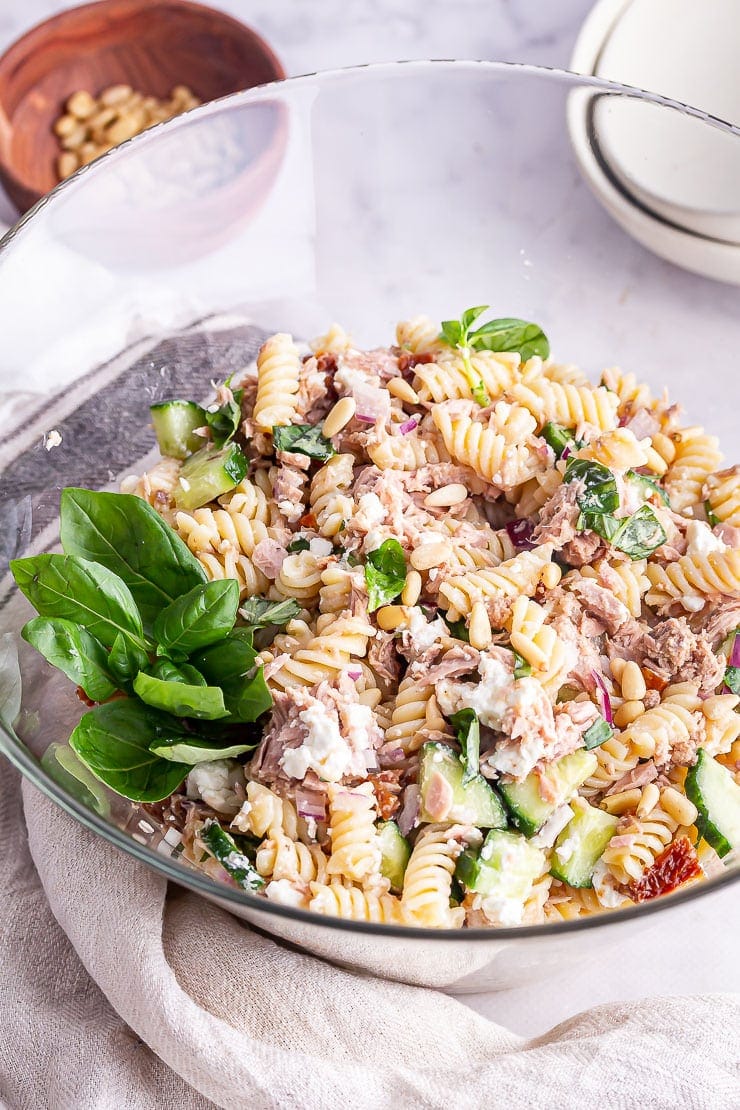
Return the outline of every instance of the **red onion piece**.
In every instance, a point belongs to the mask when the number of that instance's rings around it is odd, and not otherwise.
[[[358,669],[353,669],[346,672],[349,678],[355,681],[359,680],[362,676],[362,671]]]
[[[729,666],[734,667],[740,667],[740,635],[736,634],[729,660]]]
[[[374,417],[372,416],[359,413],[355,413],[355,419],[359,422],[370,424],[374,424],[376,422]]]
[[[418,426],[419,418],[415,416],[399,425],[399,430],[402,435],[406,435],[412,431]]]
[[[304,786],[296,786],[295,801],[298,814],[305,819],[311,819],[324,822],[326,814],[326,799],[324,794],[318,791],[309,789]]]
[[[382,757],[383,765],[393,765],[402,762],[405,757],[405,753],[401,747],[391,747],[385,744],[380,750],[379,755]]]
[[[405,788],[403,805],[396,820],[402,835],[407,836],[417,823],[420,807],[420,791],[417,784],[411,784]]]
[[[352,387],[352,392],[356,405],[356,419],[365,422],[373,423],[377,421],[386,422],[390,416],[390,396],[387,391],[377,386],[370,385],[364,382],[359,382]]]
[[[571,453],[571,447],[568,445],[566,445],[560,457],[562,461],[563,460],[567,460]]]
[[[596,693],[602,715],[610,726],[614,726],[614,721],[612,707],[608,689],[600,673],[594,669],[592,672],[593,677],[596,683]]]
[[[505,525],[508,536],[517,548],[531,550],[536,546],[532,541],[532,536],[534,528],[533,524],[525,518],[520,518],[509,522]]]

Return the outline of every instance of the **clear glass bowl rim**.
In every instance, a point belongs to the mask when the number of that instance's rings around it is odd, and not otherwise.
[[[458,942],[515,940],[604,928],[637,919],[642,919],[700,898],[740,880],[740,864],[723,874],[693,885],[682,891],[621,910],[545,924],[451,930],[379,924],[334,918],[279,904],[213,880],[203,873],[176,864],[173,860],[140,843],[81,804],[49,777],[23,744],[7,728],[0,719],[0,750],[31,784],[87,828],[169,880],[205,896],[250,909],[316,926],[364,934]],[[592,75],[584,75],[553,67],[536,66],[525,63],[454,59],[429,59],[372,63],[303,74],[225,96],[154,127],[115,148],[57,185],[14,224],[0,241],[0,255],[14,244],[29,222],[38,218],[63,190],[79,188],[89,174],[95,175],[108,160],[118,158],[129,145],[155,142],[164,128],[170,133],[185,124],[194,113],[202,119],[230,104],[246,104],[281,94],[292,87],[314,81],[327,83],[399,73],[404,70],[413,75],[436,70],[482,72],[505,77],[529,77],[571,88],[618,94],[677,111],[740,138],[740,127],[674,99]]]

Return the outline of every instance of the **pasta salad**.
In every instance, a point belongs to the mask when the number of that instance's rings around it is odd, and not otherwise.
[[[15,582],[38,611],[22,636],[73,681],[89,707],[72,733],[66,755],[122,796],[145,806],[186,860],[221,880],[281,904],[354,920],[446,929],[555,922],[643,902],[715,873],[740,844],[740,467],[724,469],[716,438],[680,422],[680,410],[627,373],[609,369],[595,386],[575,367],[551,360],[548,339],[536,324],[509,318],[480,322],[487,309],[478,306],[439,326],[422,316],[398,325],[393,346],[360,351],[338,325],[302,352],[287,333],[272,335],[240,378],[221,384],[211,405],[175,398],[150,409],[162,459],[113,493],[66,488],[61,501],[62,552],[13,561]]]

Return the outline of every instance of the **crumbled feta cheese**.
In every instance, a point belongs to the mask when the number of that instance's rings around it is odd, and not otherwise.
[[[370,380],[367,374],[346,363],[341,355],[338,359],[338,366],[333,378],[333,384],[337,392],[341,391],[346,394],[351,394],[356,386],[366,386]]]
[[[369,531],[382,523],[385,519],[386,511],[378,495],[372,492],[361,495],[357,504],[357,509],[353,517],[353,526],[357,526],[365,531]]]
[[[330,540],[320,537],[315,537],[309,541],[309,550],[315,557],[319,558],[327,556],[331,554],[333,550],[333,546]]]
[[[552,846],[560,833],[574,816],[572,806],[565,804],[557,808],[535,836],[529,839],[532,845],[539,848],[547,848]]]
[[[614,878],[607,868],[603,860],[599,860],[596,865],[592,877],[593,889],[600,904],[605,908],[611,909],[620,907],[625,901],[625,897],[616,888],[616,883]]]
[[[285,773],[292,778],[303,780],[308,770],[312,768],[323,781],[337,782],[353,768],[353,750],[341,734],[336,713],[330,711],[321,703],[317,701],[297,715],[307,730],[307,736],[299,747],[285,750],[280,760]]]
[[[235,814],[239,811],[241,802],[234,789],[237,783],[243,783],[243,774],[240,765],[234,761],[224,760],[216,760],[196,765],[187,777],[186,786],[187,797],[195,799],[200,798],[216,812],[228,814]]]
[[[684,609],[690,612],[698,612],[703,609],[707,601],[706,597],[695,596],[691,595],[685,595],[680,598],[681,604]]]
[[[44,446],[47,452],[53,448],[61,444],[62,440],[62,436],[57,429],[53,429],[44,435]]]
[[[523,919],[524,905],[521,899],[491,895],[481,899],[480,907],[489,921],[503,927],[520,925]]]
[[[306,897],[287,879],[283,878],[270,881],[265,888],[265,894],[268,899],[280,905],[297,907],[301,908],[306,906]]]
[[[420,608],[415,607],[410,610],[407,628],[406,630],[413,641],[414,647],[419,654],[426,650],[443,637],[449,634],[448,628],[444,621],[439,617],[432,621],[428,621]]]
[[[689,524],[686,531],[687,547],[687,555],[694,557],[702,557],[715,552],[720,552],[728,550],[727,546],[712,530],[708,524],[702,521],[695,520]]]
[[[438,703],[443,713],[448,716],[464,708],[472,708],[484,725],[500,730],[503,722],[503,716],[509,704],[509,697],[514,687],[513,671],[506,667],[499,659],[482,653],[479,667],[480,681],[477,685],[449,680],[442,680],[437,684],[436,693]]]
[[[239,811],[231,822],[232,828],[240,832],[247,834],[251,832],[251,828],[249,816],[253,807],[249,801],[245,799]]]
[[[575,852],[578,846],[577,840],[573,837],[568,837],[555,850],[555,854],[560,862],[564,864],[570,860]]]

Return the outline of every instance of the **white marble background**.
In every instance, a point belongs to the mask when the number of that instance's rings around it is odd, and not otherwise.
[[[209,0],[252,25],[272,43],[290,75],[353,64],[406,58],[480,58],[527,62],[565,68],[580,25],[590,7],[590,0],[248,0]],[[606,953],[600,963],[572,967],[560,973],[554,966],[552,979],[540,985],[496,994],[468,996],[466,1000],[480,1012],[519,1033],[536,1035],[577,1012],[599,1003],[640,997],[740,990],[740,966],[736,954],[736,938],[740,917],[737,887],[672,913],[662,922]],[[0,0],[0,50],[33,24],[72,4],[66,0]],[[667,267],[663,280],[685,282],[687,277]],[[0,219],[10,220],[13,214],[0,197]]]

